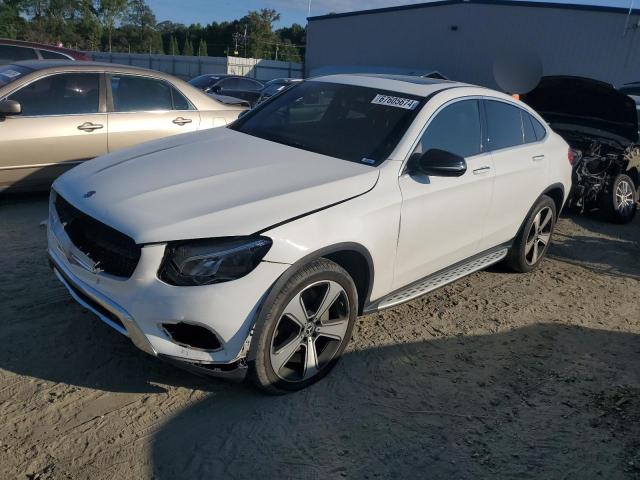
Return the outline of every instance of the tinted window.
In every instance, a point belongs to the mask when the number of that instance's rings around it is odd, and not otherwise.
[[[190,84],[197,88],[201,89],[205,89],[214,84],[220,77],[212,77],[207,75],[203,75],[195,78],[189,81]]]
[[[258,91],[262,89],[262,84],[259,83],[252,80],[246,79],[237,79],[238,81],[238,88],[241,90]]]
[[[535,134],[533,125],[532,121],[533,121],[532,117],[525,111],[521,110],[521,117],[523,129],[524,137],[524,143],[530,143],[534,142],[538,139]]]
[[[523,137],[522,122],[520,113],[521,109],[506,103],[495,101],[485,101],[488,127],[488,145],[491,150],[497,150],[523,144]]]
[[[544,126],[532,116],[530,116],[531,120],[537,140],[542,140],[546,135],[546,130]]]
[[[99,75],[91,73],[87,74],[62,74],[49,76],[36,81],[20,89],[8,98],[19,102],[22,107],[22,114],[26,116],[43,115],[62,115],[92,113],[97,113],[99,106]]]
[[[481,127],[479,105],[477,99],[457,102],[444,108],[429,124],[414,153],[424,153],[430,149],[438,149],[448,151],[464,157],[475,155],[481,152]]]
[[[623,87],[619,88],[620,91],[629,95],[639,96],[640,94],[640,86],[631,86],[627,87]]]
[[[171,87],[162,81],[142,77],[113,75],[111,83],[112,89],[114,107],[114,111],[119,112],[154,111],[173,110],[173,105]]]
[[[6,63],[10,63],[16,61],[29,60],[38,59],[37,55],[34,49],[30,48],[13,46],[7,45],[0,45],[0,64]]]
[[[194,108],[188,100],[179,92],[174,88],[173,90],[172,88],[174,107],[175,110],[193,110]]]
[[[258,109],[250,111],[234,123],[230,128],[250,135],[297,148],[338,158],[371,165],[379,164],[387,158],[414,119],[422,104],[422,98],[402,93],[383,91],[377,89],[323,82],[309,81],[290,88],[278,95]]]
[[[64,59],[69,60],[69,57],[63,54],[55,52],[44,50],[40,50],[40,53],[43,59]]]
[[[0,66],[0,87],[2,87],[17,80],[27,74],[34,70],[21,66],[13,65]]]
[[[216,84],[216,86],[218,86],[226,90],[237,90],[239,84],[238,79],[234,78],[229,78],[223,80]]]

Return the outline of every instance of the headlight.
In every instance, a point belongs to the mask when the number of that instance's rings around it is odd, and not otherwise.
[[[208,285],[238,279],[250,273],[260,262],[272,245],[272,241],[267,237],[233,237],[188,241],[172,242],[167,245],[166,254],[159,272],[160,279],[172,285],[181,286],[191,286]]]

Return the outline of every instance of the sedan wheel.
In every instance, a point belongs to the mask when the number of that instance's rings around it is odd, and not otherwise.
[[[329,364],[344,342],[349,325],[350,315],[349,299],[345,290],[336,281],[320,281],[308,286],[294,296],[284,310],[272,335],[270,358],[272,369],[280,379],[289,382],[298,382],[307,380],[316,375]]]
[[[634,208],[635,202],[634,188],[627,180],[623,179],[617,185],[615,196],[615,208],[621,215],[626,216],[630,214]]]
[[[545,207],[535,215],[529,231],[525,247],[525,259],[528,265],[534,266],[544,254],[549,244],[551,237],[553,227],[554,213],[550,207]]]

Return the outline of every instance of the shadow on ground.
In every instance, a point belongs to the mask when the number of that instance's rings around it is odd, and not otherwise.
[[[470,479],[490,476],[500,478],[637,478],[640,471],[640,336],[548,324],[493,335],[440,340],[385,347],[348,353],[332,375],[305,391],[282,397],[270,397],[242,389],[216,394],[172,417],[155,436],[152,453],[155,478],[247,478],[256,473],[263,478],[444,478]]]

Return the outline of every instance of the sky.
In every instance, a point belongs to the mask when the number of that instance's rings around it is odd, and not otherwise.
[[[308,5],[308,0],[160,0],[147,0],[154,11],[158,21],[170,20],[174,22],[187,24],[196,23],[206,24],[217,21],[231,20],[243,17],[249,10],[258,10],[262,8],[273,8],[281,14],[281,20],[277,27],[288,26],[293,23],[306,24]],[[423,3],[427,0],[311,0],[311,16],[326,14],[330,12],[343,12],[417,3]],[[574,3],[598,5],[608,5],[628,8],[632,0],[574,0],[567,2],[559,1],[555,3]],[[640,0],[635,0],[635,7],[640,9]]]

